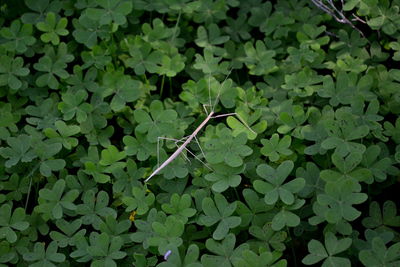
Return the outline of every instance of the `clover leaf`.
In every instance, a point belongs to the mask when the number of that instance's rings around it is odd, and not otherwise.
[[[115,237],[119,236],[123,238],[125,242],[129,241],[130,243],[130,234],[128,231],[132,224],[130,219],[119,219],[119,220],[113,216],[108,215],[105,219],[100,225],[100,231],[106,233],[111,237]]]
[[[85,192],[82,196],[83,203],[76,206],[76,213],[81,215],[82,223],[86,225],[92,225],[95,229],[99,229],[102,222],[102,218],[109,216],[115,217],[116,219],[117,215],[114,209],[108,207],[109,202],[109,198],[108,194],[104,191],[100,191],[96,195],[94,190],[90,190]]]
[[[148,212],[147,218],[143,220],[141,219],[135,220],[134,223],[137,229],[137,231],[136,232],[131,234],[131,239],[132,241],[137,243],[141,243],[144,249],[148,249],[150,245],[149,244],[149,238],[150,238],[155,235],[154,231],[153,230],[152,225],[154,222],[158,222],[162,223],[166,221],[166,217],[165,213],[161,211],[159,212],[154,208]]]
[[[400,264],[400,253],[399,255],[400,247],[400,241],[394,244],[388,248],[387,247],[384,242],[380,237],[375,237],[372,241],[372,245],[371,249],[361,250],[359,253],[359,257],[360,261],[364,264],[364,266],[370,267],[379,266],[395,266]]]
[[[287,266],[287,260],[285,259],[279,259],[282,257],[282,253],[277,251],[260,251],[259,254],[256,253],[251,250],[248,250],[250,249],[242,251],[242,253],[241,258],[234,258],[233,262],[233,266],[236,267],[262,267],[264,266],[283,267]]]
[[[359,191],[360,186],[355,184],[349,180],[342,180],[334,183],[327,183],[325,187],[325,193],[317,196],[317,200],[318,201],[314,202],[313,209],[317,216],[320,216],[330,223],[338,223],[343,219],[347,221],[353,221],[361,215],[361,212],[354,208],[353,205],[362,203],[366,201],[368,197],[367,194],[363,193],[354,192],[355,190]],[[311,217],[311,222],[313,219]]]
[[[317,91],[318,95],[324,98],[329,98],[329,104],[334,107],[338,106],[340,104],[351,104],[353,99],[356,99],[359,95],[362,99],[375,97],[369,92],[371,85],[373,79],[371,75],[367,75],[360,77],[355,73],[339,72],[336,76],[336,80],[335,82],[331,76],[323,76],[323,86]]]
[[[155,235],[148,239],[149,246],[157,246],[160,254],[165,254],[167,246],[174,246],[178,247],[182,245],[183,241],[181,237],[184,232],[184,223],[173,215],[167,217],[164,223],[158,222],[157,221],[152,223],[152,228]]]
[[[23,14],[21,18],[22,22],[26,24],[36,24],[37,22],[45,20],[45,16],[48,12],[52,12],[56,14],[61,10],[62,6],[62,5],[61,1],[55,0],[57,1],[41,0],[26,0],[24,1],[26,5],[26,6],[36,12],[31,12]]]
[[[246,55],[245,64],[249,70],[249,74],[254,75],[266,75],[270,73],[274,72],[278,70],[275,60],[273,58],[277,53],[273,50],[268,50],[265,45],[262,41],[258,40],[255,44],[255,48],[251,42],[245,43],[244,48]]]
[[[267,121],[263,120],[257,123],[254,122],[261,118],[262,114],[261,110],[257,110],[253,113],[247,115],[244,111],[236,109],[236,113],[239,114],[237,118],[233,116],[227,116],[227,123],[232,130],[233,130],[232,135],[236,136],[243,132],[246,133],[248,139],[253,140],[257,137],[257,133],[261,133],[265,131],[267,127]],[[244,121],[248,126],[248,127],[243,123]]]
[[[306,168],[301,167],[296,170],[296,176],[298,177],[302,177],[304,178],[306,183],[304,187],[298,194],[299,196],[304,198],[314,196],[312,195],[323,193],[324,191],[325,182],[321,178],[320,171],[317,165],[311,162],[308,162],[305,167]]]
[[[163,53],[159,51],[154,51],[149,43],[145,41],[140,37],[136,36],[135,38],[126,38],[121,45],[122,47],[126,46],[125,49],[129,51],[129,55],[120,56],[126,67],[133,68],[137,75],[143,75],[146,71],[150,73],[156,73],[159,67]]]
[[[24,63],[23,58],[20,57],[12,58],[6,55],[2,55],[0,58],[0,86],[8,85],[12,90],[17,90],[21,88],[23,84],[19,78],[29,75],[29,69],[24,67]]]
[[[286,248],[284,242],[287,238],[287,233],[284,231],[278,231],[278,232],[272,229],[271,224],[272,223],[265,223],[262,227],[255,225],[250,226],[249,231],[250,234],[255,237],[268,247],[268,249],[273,248],[273,250],[280,251],[284,251]]]
[[[51,138],[50,140],[54,141],[56,143],[62,143],[63,147],[67,148],[65,149],[70,149],[78,145],[78,139],[71,137],[71,136],[75,135],[80,132],[80,127],[76,125],[68,125],[63,121],[60,120],[55,122],[56,132],[54,129],[50,128],[45,129],[44,131],[47,137]]]
[[[73,203],[79,195],[79,190],[75,189],[64,192],[65,190],[65,180],[61,179],[56,181],[51,189],[45,188],[39,190],[39,200],[38,198],[39,205],[35,206],[35,211],[42,214],[42,215],[45,220],[52,219],[61,219],[65,211],[70,210],[76,210],[76,205]]]
[[[334,256],[344,251],[349,248],[352,242],[352,238],[345,238],[338,240],[336,236],[331,232],[327,232],[325,235],[325,246],[319,241],[312,239],[308,244],[308,249],[310,254],[303,258],[302,261],[303,264],[310,265],[317,263],[324,260],[322,266],[326,267],[335,266],[351,266],[350,260],[346,258]]]
[[[218,165],[213,165],[213,172],[206,175],[205,178],[207,180],[213,182],[212,189],[216,192],[220,193],[225,191],[226,190],[230,187],[237,187],[240,183],[242,179],[240,175],[239,174],[243,172],[244,168],[244,166],[237,167],[233,168],[234,167],[227,166],[224,164],[216,164]]]
[[[100,167],[101,166],[106,166],[106,167],[103,172],[110,173],[114,171],[112,170],[124,168],[126,165],[126,163],[120,161],[126,158],[126,154],[125,151],[118,151],[118,150],[115,146],[111,145],[101,151],[101,158],[99,162]]]
[[[205,74],[215,75],[218,74],[226,74],[228,73],[228,69],[229,63],[227,62],[218,63],[220,62],[222,58],[220,57],[214,57],[214,56],[213,52],[207,49],[204,49],[204,56],[196,53],[195,58],[196,56],[195,62],[193,65],[194,68],[200,70]]]
[[[265,205],[265,202],[260,198],[256,192],[251,189],[246,188],[242,192],[245,202],[238,201],[237,208],[236,212],[240,215],[242,221],[241,226],[248,226],[251,222],[257,225],[261,224],[266,221],[269,215],[268,215],[267,211],[271,210],[272,206]]]
[[[257,167],[257,174],[261,177],[267,181],[255,180],[253,184],[256,191],[265,195],[264,199],[266,204],[271,205],[275,204],[279,199],[287,205],[292,205],[295,201],[295,194],[302,190],[305,184],[304,178],[296,178],[286,183],[284,183],[287,178],[292,170],[294,166],[292,161],[288,160],[283,162],[275,169],[270,166],[266,164],[262,164]]]
[[[51,42],[53,45],[57,45],[61,42],[59,36],[65,36],[69,34],[69,32],[66,28],[68,21],[66,18],[62,18],[58,20],[57,21],[56,14],[52,12],[48,12],[45,21],[36,23],[36,26],[40,31],[45,32],[40,37],[43,42],[47,43]]]
[[[332,161],[339,171],[339,172],[332,170],[325,170],[321,171],[320,177],[327,182],[331,182],[335,183],[335,182],[344,180],[348,180],[356,184],[362,181],[370,184],[373,180],[372,174],[370,170],[366,168],[356,167],[361,163],[362,157],[361,153],[356,152],[352,152],[345,157],[343,157],[334,153],[332,156]]]
[[[110,39],[109,27],[105,25],[100,24],[99,20],[94,20],[90,19],[86,13],[82,13],[79,19],[73,19],[73,24],[75,29],[72,34],[76,41],[77,42],[83,44],[89,48],[94,48],[97,44],[99,39]],[[102,54],[100,53],[102,49],[98,48],[86,55],[85,58],[91,57],[95,57],[96,61],[100,64],[99,59],[102,59],[101,62],[110,60],[112,59],[106,55],[108,54]]]
[[[192,267],[201,267],[202,265],[198,262],[199,254],[199,249],[197,245],[193,244],[189,245],[183,257],[182,256],[176,246],[167,246],[172,248],[170,249],[171,253],[167,259],[166,262],[162,262],[156,266],[163,267],[185,267],[183,266]]]
[[[230,233],[220,242],[218,242],[213,239],[207,239],[206,243],[206,247],[209,251],[213,253],[214,255],[205,254],[201,256],[201,263],[205,266],[216,267],[220,266],[224,266],[231,267],[236,258],[240,258],[243,251],[249,249],[249,244],[244,243],[235,248],[236,238],[234,234]]]
[[[133,187],[132,188],[132,193],[131,191],[132,196],[126,196],[122,197],[122,201],[127,207],[126,206],[126,211],[131,211],[136,210],[137,214],[140,215],[146,214],[154,202],[155,201],[155,197],[153,193],[149,192],[145,187],[142,188],[135,186]]]
[[[135,134],[136,138],[131,136],[125,136],[124,135],[123,140],[124,145],[125,143],[124,150],[128,156],[136,155],[137,159],[140,161],[144,161],[148,159],[150,155],[155,155],[156,147],[157,149],[157,144],[153,143],[150,143],[147,139],[147,135],[139,133],[138,131],[135,131]]]
[[[64,219],[60,219],[56,221],[56,225],[61,231],[62,232],[52,231],[50,232],[50,236],[52,240],[57,242],[58,246],[62,248],[75,245],[75,236],[80,235],[85,235],[86,231],[86,229],[81,229],[82,221],[81,219],[77,219],[73,221],[70,223]]]
[[[58,108],[63,114],[63,119],[66,121],[73,119],[75,116],[78,123],[82,123],[87,119],[88,115],[93,109],[92,105],[84,101],[88,98],[87,92],[83,90],[78,91],[73,93],[72,91],[68,91],[61,95],[62,101],[58,103]]]
[[[40,173],[45,176],[48,177],[52,174],[53,171],[59,171],[63,169],[65,167],[66,163],[64,159],[54,159],[53,156],[57,154],[62,148],[62,144],[57,142],[52,143],[51,141],[46,141],[48,142],[36,142],[34,148],[36,154],[40,159]]]
[[[202,26],[198,27],[197,32],[197,38],[194,42],[200,47],[205,48],[210,51],[211,51],[215,54],[221,55],[221,48],[216,47],[216,45],[220,45],[228,41],[230,36],[224,35],[221,36],[221,32],[219,28],[216,24],[213,23],[207,26],[207,30]]]
[[[49,244],[46,249],[45,247],[45,243],[43,242],[36,242],[33,248],[33,252],[24,253],[23,258],[25,260],[29,262],[33,262],[34,263],[30,265],[41,266],[50,266],[54,267],[61,263],[65,261],[66,258],[64,254],[56,252],[58,251],[58,243],[53,241],[49,243]]]
[[[3,204],[0,208],[0,237],[1,239],[5,238],[8,242],[12,243],[16,242],[18,237],[16,231],[22,231],[26,230],[29,226],[29,222],[25,221],[25,210],[19,207],[15,209],[12,209],[12,206],[8,204]]]
[[[299,225],[301,220],[299,216],[293,212],[290,211],[293,210],[297,210],[301,208],[304,205],[305,201],[304,199],[296,199],[296,201],[291,205],[282,206],[280,211],[276,214],[272,220],[271,225],[272,229],[276,231],[279,231],[285,227],[285,226],[290,227],[295,227]]]
[[[79,92],[83,91],[98,92],[99,90],[98,88],[99,86],[97,82],[98,71],[96,68],[92,67],[88,68],[88,69],[84,74],[84,70],[83,66],[79,65],[75,65],[73,69],[73,74],[65,81],[71,86],[67,92],[71,93],[72,92]],[[85,99],[85,101],[87,97],[86,95]]]
[[[37,156],[31,148],[32,144],[32,137],[27,135],[22,134],[17,137],[11,137],[7,138],[7,143],[10,147],[4,147],[0,148],[0,155],[8,160],[5,163],[5,167],[9,168],[17,164],[19,161],[24,162],[31,162]]]
[[[393,201],[387,200],[383,205],[382,210],[379,205],[377,201],[375,201],[370,204],[369,211],[369,217],[365,217],[362,221],[362,224],[367,228],[378,228],[386,230],[391,227],[400,227],[400,215],[396,215],[397,211],[396,205]]]
[[[216,240],[221,240],[227,237],[229,230],[238,226],[241,222],[241,218],[237,216],[232,216],[236,208],[237,204],[236,202],[228,203],[225,197],[220,194],[215,194],[214,200],[209,197],[204,198],[202,202],[202,208],[204,213],[199,218],[199,223],[208,227],[218,223],[217,227],[213,233],[213,238]]]
[[[0,31],[0,35],[8,41],[2,44],[6,49],[6,50],[11,52],[14,51],[18,53],[23,53],[27,51],[29,47],[35,44],[36,40],[32,34],[33,28],[31,24],[21,24],[20,20],[14,20],[11,24],[9,28],[3,26]]]
[[[102,90],[101,94],[104,98],[110,95],[114,95],[111,101],[110,106],[113,111],[118,111],[122,110],[125,106],[127,102],[133,102],[141,96],[142,92],[141,88],[142,84],[140,81],[131,79],[128,75],[124,75],[120,72],[107,72],[103,77],[103,85],[104,90]]]
[[[147,140],[152,143],[156,142],[158,137],[165,136],[170,136],[176,138],[180,135],[176,133],[179,132],[179,128],[176,127],[177,123],[177,114],[175,110],[169,109],[164,109],[162,102],[154,100],[150,105],[150,113],[148,113],[142,109],[138,109],[134,111],[135,120],[139,123],[136,129],[139,133],[147,133]]]
[[[168,77],[173,77],[183,70],[185,66],[184,61],[184,57],[179,54],[177,54],[171,57],[167,55],[162,55],[160,64],[158,68],[157,69],[157,73],[161,75],[165,75]]]
[[[40,87],[48,86],[52,89],[58,89],[60,84],[57,78],[65,79],[69,77],[69,73],[64,69],[67,67],[67,63],[71,62],[75,57],[67,52],[67,45],[64,43],[59,43],[57,54],[55,54],[53,49],[39,59],[37,63],[33,64],[34,69],[45,73],[41,75],[36,79],[36,85]]]
[[[324,78],[320,75],[319,75],[313,70],[307,67],[300,71],[292,74],[285,75],[285,84],[281,87],[289,91],[289,95],[294,96],[307,97],[313,95],[316,90],[321,86],[320,84]]]
[[[225,127],[220,127],[216,129],[216,133],[210,138],[203,138],[206,140],[204,146],[206,158],[209,163],[214,164],[225,163],[231,167],[240,167],[243,163],[243,158],[248,155],[252,154],[253,150],[249,147],[245,145],[247,141],[246,135],[242,133],[235,137],[232,136],[231,130]]]
[[[121,251],[123,245],[123,241],[121,237],[111,237],[106,233],[102,233],[91,239],[91,245],[87,247],[87,252],[90,256],[94,258],[92,262],[92,266],[106,266],[117,267],[115,260],[123,259],[128,253]]]
[[[95,3],[101,8],[90,8],[86,9],[87,15],[90,19],[94,21],[98,21],[102,25],[107,25],[112,23],[112,22],[118,25],[122,25],[126,23],[126,16],[131,12],[132,8],[132,4],[130,1],[120,0],[115,1],[105,0],[99,0]]]
[[[187,223],[189,217],[193,217],[196,213],[196,209],[191,208],[192,202],[190,195],[186,194],[180,196],[176,193],[171,196],[170,203],[168,203],[162,204],[162,208],[167,214],[171,214],[173,215],[184,223]]]
[[[345,156],[351,152],[356,152],[363,153],[366,149],[365,145],[352,141],[358,139],[365,137],[369,132],[369,127],[365,125],[358,126],[353,118],[353,115],[345,112],[339,112],[337,111],[335,115],[338,120],[325,120],[325,126],[329,137],[322,142],[321,147],[327,150],[335,148],[335,153],[341,156]]]
[[[285,135],[280,141],[279,139],[279,135],[277,134],[273,134],[269,140],[265,139],[261,139],[261,143],[264,145],[261,149],[261,153],[269,158],[270,161],[275,162],[279,160],[282,154],[284,156],[289,156],[294,152],[289,149],[289,148],[291,144],[291,138],[289,135]]]
[[[304,108],[298,105],[293,105],[290,111],[288,112],[284,111],[279,114],[279,120],[284,124],[280,126],[279,126],[277,130],[279,134],[285,134],[293,130],[294,131],[290,134],[295,137],[300,137],[301,135],[301,126],[307,119],[308,115],[304,113]]]
[[[8,181],[3,183],[3,189],[1,190],[8,191],[10,192],[5,192],[3,193],[7,199],[12,199],[18,201],[22,200],[22,198],[29,190],[29,177],[25,176],[24,178],[16,173],[15,173],[10,176]]]

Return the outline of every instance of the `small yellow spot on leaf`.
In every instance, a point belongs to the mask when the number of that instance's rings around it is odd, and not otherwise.
[[[135,217],[137,213],[136,211],[132,211],[129,217],[129,220],[133,222],[135,219]]]

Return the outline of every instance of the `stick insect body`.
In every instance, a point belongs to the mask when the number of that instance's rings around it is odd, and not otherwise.
[[[215,118],[224,117],[234,115],[238,116],[239,120],[242,121],[247,128],[254,133],[254,131],[241,119],[237,113],[232,113],[222,114],[214,116],[214,109],[216,104],[218,100],[219,94],[221,92],[218,92],[218,95],[214,105],[208,105],[212,107],[212,109],[208,115],[200,125],[194,130],[192,134],[187,137],[183,144],[179,146],[175,152],[166,160],[155,170],[153,171],[149,177],[145,179],[145,183],[149,181],[152,177],[156,175],[177,157],[178,157],[180,153],[184,150],[185,150],[187,145],[193,140],[201,129],[207,124],[210,119]],[[224,81],[225,82],[226,78]]]

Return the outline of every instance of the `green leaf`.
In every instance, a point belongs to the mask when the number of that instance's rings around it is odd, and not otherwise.
[[[261,153],[269,158],[270,161],[275,162],[279,160],[281,156],[282,157],[291,155],[293,153],[289,148],[291,144],[291,138],[289,135],[285,135],[280,141],[279,139],[279,135],[277,134],[273,134],[269,140],[265,139],[262,139],[261,142],[263,145],[262,150],[261,148]]]
[[[15,243],[18,237],[17,234],[18,233],[25,230],[29,227],[29,223],[25,219],[25,210],[21,207],[12,210],[12,206],[8,204],[3,204],[0,208],[0,238],[6,240],[11,243]]]
[[[330,223],[337,223],[344,219],[344,220],[349,221],[353,221],[361,215],[361,212],[354,208],[353,205],[362,203],[366,201],[368,197],[365,193],[358,193],[360,186],[356,184],[349,180],[344,180],[336,182],[327,183],[325,187],[325,193],[317,196],[317,202],[314,203],[313,208],[314,212],[319,216],[323,217],[327,221]]]
[[[66,18],[62,18],[58,20],[58,18],[56,18],[56,14],[52,12],[48,12],[50,13],[47,13],[46,18],[44,22],[37,22],[36,26],[40,31],[45,32],[40,37],[43,42],[47,43],[51,42],[53,45],[57,45],[61,42],[59,36],[65,36],[69,34],[69,32],[66,28],[68,21]]]
[[[206,247],[209,251],[213,253],[214,255],[205,254],[201,256],[201,263],[205,266],[210,266],[214,267],[219,266],[231,266],[234,261],[241,256],[242,252],[249,249],[249,245],[245,243],[235,248],[236,239],[235,235],[231,233],[226,236],[221,242],[218,242],[213,239],[207,239],[206,243]]]
[[[146,214],[154,202],[155,201],[155,197],[153,193],[147,191],[147,189],[134,186],[133,188],[132,186],[132,196],[125,196],[122,198],[122,202],[127,206],[125,211],[133,211],[133,210],[137,211],[137,214],[140,215]]]
[[[213,233],[213,238],[216,240],[221,240],[225,238],[228,234],[230,229],[238,226],[241,222],[241,218],[237,216],[231,216],[236,208],[236,202],[228,203],[224,196],[220,194],[216,194],[214,198],[215,201],[211,198],[208,197],[203,199],[202,203],[202,207],[204,214],[199,217],[199,223],[208,227],[218,223],[217,227]]]
[[[400,243],[398,242],[387,248],[383,240],[379,237],[375,237],[372,241],[372,249],[361,250],[359,253],[359,258],[362,263],[367,267],[380,266],[395,266],[400,264]]]
[[[34,263],[31,265],[42,266],[56,266],[55,264],[59,263],[64,262],[66,258],[64,254],[60,253],[57,252],[58,248],[58,246],[57,242],[53,241],[45,248],[45,243],[43,242],[36,242],[33,248],[33,252],[28,252],[23,255],[23,259],[29,262],[30,262]]]
[[[154,236],[149,238],[148,242],[150,246],[157,246],[159,253],[166,253],[165,248],[168,246],[173,246],[178,247],[182,245],[183,241],[181,237],[184,231],[184,223],[172,215],[167,217],[165,223],[155,222],[152,223],[152,227],[154,232]]]
[[[105,0],[100,0],[96,2],[101,8],[87,8],[87,14],[90,19],[94,21],[98,21],[102,25],[107,25],[113,23],[118,25],[122,25],[126,23],[126,16],[131,12],[132,8],[132,3],[128,1],[122,0],[115,1]]]
[[[245,64],[249,70],[249,74],[261,76],[262,75],[266,75],[270,73],[274,72],[278,70],[275,60],[273,58],[276,54],[276,52],[272,50],[268,50],[265,45],[261,40],[256,41],[255,48],[251,42],[245,43],[244,48],[246,55]]]
[[[65,180],[60,179],[53,185],[52,189],[46,188],[39,190],[39,205],[35,206],[35,211],[42,214],[42,215],[45,220],[52,219],[61,219],[63,215],[64,211],[71,210],[76,210],[76,205],[73,203],[79,195],[79,191],[75,189],[65,192]]]
[[[370,204],[369,211],[369,217],[365,217],[362,221],[362,224],[367,228],[381,228],[386,229],[390,227],[396,227],[400,226],[400,216],[396,215],[397,211],[396,204],[392,201],[387,200],[383,205],[383,209],[380,208],[379,204],[375,201]]]
[[[212,164],[226,163],[229,167],[239,167],[243,165],[243,158],[252,154],[253,150],[249,146],[245,145],[247,141],[246,135],[243,133],[235,137],[232,136],[231,130],[225,127],[217,127],[215,134],[208,130],[211,128],[207,128],[206,137],[200,139],[205,141],[204,149],[207,161]]]
[[[162,205],[162,209],[168,214],[172,214],[173,215],[184,223],[187,223],[189,217],[193,217],[196,213],[196,209],[191,208],[192,201],[190,195],[186,194],[180,196],[176,193],[171,196],[170,203],[166,204],[168,203]]]
[[[177,134],[182,131],[176,127],[177,123],[177,114],[175,110],[169,109],[164,109],[162,102],[158,101],[153,101],[150,106],[150,113],[148,113],[142,109],[138,109],[134,111],[135,120],[139,123],[136,129],[139,133],[147,133],[147,140],[151,143],[155,143],[158,137],[165,136],[169,136],[175,138],[183,135]]]
[[[103,221],[103,218],[110,216],[116,219],[117,215],[115,210],[109,207],[108,208],[109,202],[109,198],[108,194],[104,191],[100,191],[96,195],[94,190],[89,190],[82,195],[82,199],[83,203],[76,206],[76,213],[82,215],[81,218],[83,225],[92,225],[95,229],[99,229],[100,225]]]
[[[306,265],[311,265],[319,262],[324,259],[323,266],[351,266],[350,260],[346,258],[335,256],[334,255],[338,254],[343,251],[349,248],[352,242],[352,238],[345,238],[338,240],[335,235],[331,232],[327,232],[325,235],[325,246],[320,242],[316,240],[311,240],[308,244],[308,249],[310,254],[303,258],[302,263]]]
[[[75,244],[75,238],[79,235],[83,235],[86,233],[86,229],[81,229],[82,221],[81,219],[77,219],[73,221],[69,222],[63,219],[61,219],[56,221],[56,224],[58,228],[62,232],[52,231],[50,232],[50,236],[52,240],[57,242],[59,246],[63,248],[69,246],[74,246]]]
[[[94,20],[90,19],[86,13],[82,13],[79,19],[73,19],[73,24],[75,29],[72,34],[77,42],[83,44],[89,48],[93,48],[97,45],[98,39],[110,39],[110,32],[109,28],[105,25],[100,24],[100,20]],[[95,55],[87,55],[87,57],[96,55],[100,56],[99,53],[102,49],[98,48],[91,52]],[[103,54],[102,53],[100,58],[107,61],[112,59]]]
[[[218,74],[226,74],[228,73],[228,69],[229,63],[227,62],[218,63],[221,61],[221,57],[214,57],[214,56],[213,52],[207,49],[204,49],[204,56],[199,54],[194,55],[196,56],[195,64],[193,64],[193,68],[200,70],[205,74],[215,75]]]
[[[290,205],[294,203],[295,199],[295,194],[302,190],[305,184],[305,180],[302,178],[296,178],[286,183],[284,183],[287,177],[288,177],[294,166],[293,161],[285,161],[279,165],[277,169],[275,169],[270,166],[266,164],[262,164],[257,167],[257,174],[261,177],[267,181],[255,180],[253,184],[256,191],[265,195],[264,199],[266,204],[271,205],[275,204],[279,198],[285,205]]]
[[[44,56],[39,59],[39,62],[33,64],[34,69],[45,73],[41,75],[36,79],[36,85],[40,87],[48,86],[52,89],[58,89],[59,85],[60,85],[57,77],[61,79],[66,79],[69,77],[69,73],[65,70],[67,66],[67,63],[71,62],[74,58],[74,56],[68,53],[68,49],[66,43],[60,43],[57,50],[57,55],[52,47]]]
[[[206,175],[205,178],[207,180],[213,182],[212,189],[216,192],[220,193],[225,191],[226,190],[230,187],[237,187],[240,183],[242,179],[240,175],[239,174],[243,172],[245,166],[233,168],[225,165],[226,164],[219,164],[217,165],[213,165],[213,170],[215,171],[211,173]]]
[[[17,164],[19,161],[24,162],[31,162],[37,156],[31,148],[32,142],[32,137],[24,134],[17,137],[11,137],[7,138],[7,143],[10,147],[4,147],[0,148],[0,155],[5,158],[8,159],[5,164],[6,167],[9,168]]]
[[[18,90],[23,86],[23,82],[18,77],[23,77],[29,75],[29,69],[24,67],[24,62],[22,57],[11,58],[3,54],[0,58],[0,86],[5,86],[5,85],[9,86],[13,90]]]
[[[103,266],[107,264],[107,266],[117,266],[116,260],[124,259],[127,253],[121,250],[124,242],[121,237],[110,237],[107,233],[102,233],[91,239],[91,245],[87,247],[87,253],[94,258],[92,265],[95,266]]]
[[[29,47],[35,44],[36,40],[32,34],[33,28],[31,24],[21,24],[20,19],[12,21],[12,22],[9,28],[3,26],[0,31],[0,35],[7,40],[3,45],[7,51],[13,52],[14,51],[18,53],[23,53],[27,51]]]

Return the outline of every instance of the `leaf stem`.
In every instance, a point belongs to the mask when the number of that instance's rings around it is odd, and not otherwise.
[[[161,87],[160,92],[160,97],[162,97],[163,93],[164,84],[165,80],[165,75],[162,75]]]
[[[27,210],[28,202],[30,197],[30,193],[32,184],[32,177],[35,171],[39,168],[40,164],[40,161],[31,171],[28,175],[27,177],[30,177],[29,187],[28,188],[28,192],[25,205],[25,213]]]

